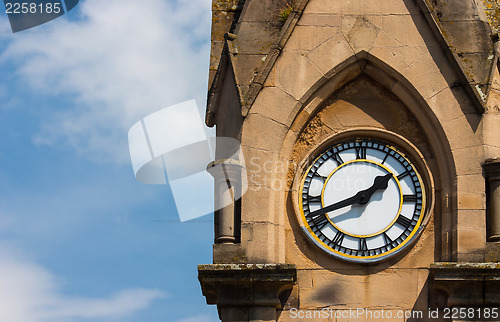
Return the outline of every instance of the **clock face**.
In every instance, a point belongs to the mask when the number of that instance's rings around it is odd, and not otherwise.
[[[335,257],[355,262],[376,262],[396,254],[415,240],[422,228],[421,224],[425,208],[425,193],[422,179],[408,157],[389,144],[378,140],[364,139],[356,139],[342,142],[330,147],[319,156],[304,174],[299,191],[299,207],[306,234],[316,245]]]

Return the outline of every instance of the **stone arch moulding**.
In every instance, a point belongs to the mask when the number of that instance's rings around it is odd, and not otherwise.
[[[404,76],[381,60],[365,51],[360,51],[333,68],[314,84],[295,105],[291,114],[287,125],[289,129],[285,136],[280,152],[280,159],[289,160],[292,155],[295,144],[302,131],[312,119],[320,110],[324,101],[345,85],[363,75],[368,77],[376,82],[401,101],[420,124],[428,141],[431,152],[435,159],[436,168],[432,174],[435,181],[435,199],[440,201],[442,208],[439,212],[435,212],[433,216],[440,216],[436,226],[436,259],[442,261],[453,261],[456,253],[456,237],[453,231],[457,218],[457,211],[456,198],[451,197],[456,195],[456,175],[455,164],[448,139],[437,117],[425,100],[415,88]],[[284,210],[280,213],[285,214]]]

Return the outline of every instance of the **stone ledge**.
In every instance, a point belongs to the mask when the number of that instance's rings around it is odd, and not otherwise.
[[[484,163],[484,167],[486,174],[489,178],[498,180],[500,177],[500,158],[496,157],[497,158],[493,158],[487,159]]]
[[[217,304],[219,308],[227,306],[237,307],[246,306],[269,306],[280,308],[281,302],[279,297],[281,293],[292,288],[297,278],[297,274],[295,265],[287,264],[210,264],[210,265],[198,265],[198,278],[202,288],[202,292],[206,299],[208,304]]]
[[[203,265],[198,265],[198,271],[237,271],[244,270],[263,271],[270,270],[277,271],[296,270],[295,265],[291,264],[205,264]]]
[[[500,294],[498,290],[500,287],[500,263],[463,263],[439,262],[430,265],[429,286],[429,303],[431,307],[437,307],[441,308],[459,306],[469,307],[473,306],[500,305]]]
[[[430,267],[431,275],[436,280],[440,281],[451,280],[473,280],[477,281],[500,280],[500,263],[464,263],[444,262],[432,263]]]

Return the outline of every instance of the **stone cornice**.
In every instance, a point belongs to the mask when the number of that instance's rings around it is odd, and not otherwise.
[[[280,308],[281,304],[279,296],[282,292],[291,289],[297,278],[297,274],[295,265],[287,264],[210,264],[210,265],[198,265],[198,278],[202,288],[202,292],[206,299],[208,304],[216,304],[220,307],[229,306],[269,306]]]
[[[500,158],[493,158],[485,161],[484,166],[486,176],[488,180],[500,180]]]
[[[462,306],[466,307],[477,306],[500,305],[500,293],[497,291],[500,286],[500,263],[466,263],[444,262],[439,262],[430,265],[430,273],[429,302],[432,307],[445,307]]]

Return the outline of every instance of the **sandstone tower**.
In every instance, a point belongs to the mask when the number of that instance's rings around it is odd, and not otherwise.
[[[230,159],[231,152],[217,148],[217,158],[207,170],[223,163],[224,173],[216,176],[216,192],[228,198],[248,186],[243,196],[215,213],[215,236],[212,265],[199,265],[199,279],[208,304],[216,304],[222,321],[284,321],[302,319],[340,321],[368,321],[376,319],[368,314],[384,314],[381,320],[409,321],[434,320],[428,314],[439,311],[441,318],[452,309],[466,308],[478,321],[500,305],[500,92],[498,16],[499,2],[488,0],[213,0],[212,50],[206,123],[217,128],[217,136],[235,138],[241,143],[242,156]],[[364,313],[353,317],[352,309]],[[453,320],[465,319],[456,314]]]

